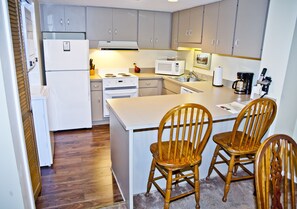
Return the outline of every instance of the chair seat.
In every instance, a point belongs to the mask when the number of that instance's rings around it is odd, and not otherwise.
[[[165,141],[166,142],[162,142],[162,149],[163,157],[159,156],[158,145],[158,143],[155,143],[151,144],[150,149],[151,152],[157,163],[162,166],[165,166],[171,170],[180,169],[191,166],[195,165],[201,162],[201,156],[195,156],[187,157],[186,158],[185,153],[187,151],[183,150],[182,157],[178,159],[173,159],[171,155],[171,157],[166,154],[168,153],[167,151],[169,146],[169,142]],[[177,153],[181,152],[180,151],[181,143],[179,140],[178,144]],[[190,149],[193,147],[192,143],[190,143],[189,148]],[[174,149],[174,144],[172,149],[173,151]],[[188,142],[183,142],[186,143]]]
[[[260,146],[260,143],[256,145],[253,147],[251,147],[248,145],[243,148],[239,149],[239,145],[240,139],[243,133],[238,131],[237,130],[234,142],[232,146],[230,145],[230,141],[232,133],[233,132],[226,132],[217,134],[213,136],[213,141],[217,144],[221,146],[226,151],[235,155],[254,154],[255,154]],[[246,141],[243,141],[242,144],[246,143]]]

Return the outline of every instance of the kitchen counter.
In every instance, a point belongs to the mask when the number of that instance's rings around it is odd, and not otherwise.
[[[208,108],[212,115],[214,121],[211,135],[202,155],[202,162],[199,168],[200,172],[200,178],[205,178],[211,161],[212,155],[216,145],[212,140],[212,136],[217,133],[232,130],[235,119],[237,115],[216,106],[220,104],[230,103],[235,101],[240,102],[249,101],[249,95],[236,95],[232,89],[225,87],[213,87],[209,81],[203,81],[187,83],[181,83],[168,77],[162,77],[165,79],[169,79],[174,82],[177,82],[183,86],[191,89],[202,91],[199,93],[151,96],[132,98],[112,99],[107,101],[110,107],[110,132],[111,150],[112,170],[117,180],[119,186],[126,201],[128,208],[133,209],[133,195],[145,192],[152,157],[149,148],[151,144],[157,141],[157,129],[161,119],[167,111],[175,106],[185,103],[192,102],[201,104]],[[165,129],[164,134],[170,134]],[[212,175],[216,175],[214,171]]]
[[[109,105],[125,130],[133,130],[157,127],[161,119],[169,109],[181,104],[188,103],[198,103],[204,105],[212,114],[214,122],[237,117],[233,114],[216,106],[215,105],[229,103],[235,101],[239,102],[249,100],[249,96],[245,95],[240,95],[234,94],[234,90],[226,87],[213,87],[209,81],[202,81],[200,82],[182,83],[182,86],[195,90],[203,91],[199,93],[189,94],[164,95],[149,97],[141,97],[125,99],[125,98],[118,100],[116,99],[108,100]],[[164,79],[170,79],[165,77]]]

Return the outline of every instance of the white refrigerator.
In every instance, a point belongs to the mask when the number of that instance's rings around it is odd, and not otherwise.
[[[89,74],[89,40],[43,40],[45,65],[46,82],[49,89],[48,107],[49,115],[49,126],[51,131],[67,130],[71,129],[92,128],[91,115],[90,81]]]

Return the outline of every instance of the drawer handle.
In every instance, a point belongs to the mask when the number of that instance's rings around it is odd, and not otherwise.
[[[99,87],[99,86],[95,84],[94,86],[95,88]]]

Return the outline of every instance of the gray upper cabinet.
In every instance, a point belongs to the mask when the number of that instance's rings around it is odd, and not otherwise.
[[[206,52],[213,53],[215,52],[217,38],[216,40],[217,27],[219,10],[219,3],[215,3],[206,5],[205,4],[204,15],[203,33],[202,40],[202,47],[201,45],[202,50]]]
[[[77,6],[52,5],[42,4],[41,7],[41,15],[42,31],[57,32],[84,32],[86,31],[85,22],[85,7]]]
[[[171,29],[172,27],[171,34],[171,49],[177,49],[178,47],[178,34],[179,28],[178,26],[179,14],[178,12],[174,12],[172,16],[172,25]]]
[[[234,44],[233,55],[238,56],[251,57],[256,58],[260,58],[261,56],[262,45],[264,36],[266,20],[268,8],[269,0],[239,0],[237,16],[235,36],[234,40]]]
[[[92,40],[101,40],[108,41],[112,40],[131,41],[137,41],[137,10],[123,9],[102,8],[98,7],[87,7],[87,39]]]
[[[138,34],[138,44],[140,48],[144,48],[165,49],[169,49],[170,47],[171,29],[171,14],[166,12],[141,11],[139,11]]]
[[[179,12],[179,23],[178,42],[185,43],[201,43],[202,41],[202,32],[203,18],[203,14],[204,6],[198,6],[200,7],[196,7],[189,9],[183,10]]]
[[[113,9],[113,40],[118,40],[133,41],[137,41],[137,10],[123,9]]]
[[[234,33],[236,18],[237,4],[237,0],[224,0],[217,3],[210,4],[205,6],[204,23],[203,33],[202,50],[206,52],[215,53],[221,54],[232,55]]]
[[[218,20],[217,33],[216,48],[215,52],[219,54],[224,54],[231,55],[232,53],[234,34],[237,6],[237,0],[224,0],[219,3],[219,11]]]
[[[97,40],[95,41],[102,40],[112,40],[112,9],[107,8],[93,7],[87,7],[87,30],[86,35],[87,39],[92,40]]]

